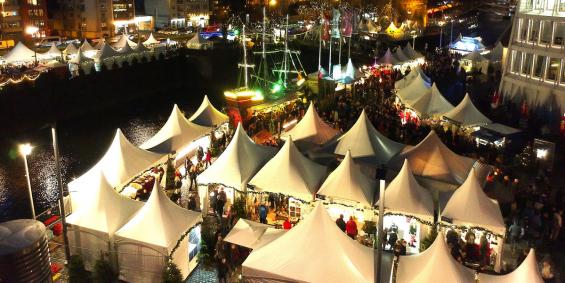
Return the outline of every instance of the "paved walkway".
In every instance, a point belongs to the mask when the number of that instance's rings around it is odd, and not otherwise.
[[[217,273],[215,268],[210,270],[205,269],[200,265],[198,265],[194,271],[190,274],[186,282],[189,283],[213,283],[218,282],[217,279]]]

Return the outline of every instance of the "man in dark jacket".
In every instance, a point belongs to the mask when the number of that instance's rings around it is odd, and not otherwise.
[[[336,221],[337,226],[344,232],[345,232],[346,228],[346,224],[343,218],[344,218],[343,214],[340,214],[340,216]]]

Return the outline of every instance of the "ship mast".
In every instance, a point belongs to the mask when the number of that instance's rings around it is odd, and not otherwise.
[[[246,46],[245,29],[245,25],[244,23],[242,30],[242,35],[243,53],[244,63],[243,68],[244,66],[244,82],[245,88],[248,88],[248,73],[247,66],[248,68],[247,59]]]
[[[284,74],[284,84],[286,87],[288,76],[288,61],[287,56],[291,55],[290,54],[288,48],[288,30],[289,20],[289,16],[287,13],[286,17],[285,34],[285,41],[284,60],[284,68],[283,66]]]

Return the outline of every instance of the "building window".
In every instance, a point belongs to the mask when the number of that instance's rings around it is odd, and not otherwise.
[[[540,21],[538,20],[534,20],[531,22],[530,35],[529,41],[534,44],[537,43],[539,36]]]
[[[551,21],[542,21],[542,29],[540,41],[542,43],[549,44],[551,43],[553,28],[553,22]]]
[[[522,74],[528,76],[532,75],[531,74],[533,62],[533,54],[529,53],[526,53],[524,57],[524,60],[522,66]]]
[[[533,77],[538,78],[543,78],[543,74],[545,69],[545,61],[546,57],[542,55],[538,55],[536,58],[535,66],[534,70]]]
[[[557,22],[556,25],[555,29],[554,36],[553,44],[557,46],[562,46],[564,41],[565,33],[565,22]]]
[[[565,0],[560,0],[559,9],[560,12],[565,12]]]
[[[26,2],[30,5],[36,6],[37,4],[37,0],[29,0]]]
[[[520,73],[520,69],[522,61],[522,52],[520,51],[512,51],[514,52],[514,56],[512,68],[511,72],[518,74]]]
[[[549,64],[548,70],[547,71],[546,80],[551,81],[555,81],[557,78],[560,67],[560,59],[556,58],[551,58]]]

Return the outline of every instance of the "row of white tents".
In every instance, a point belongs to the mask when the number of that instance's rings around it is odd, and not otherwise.
[[[200,236],[198,223],[201,222],[201,214],[183,209],[171,201],[156,181],[148,201],[144,203],[132,200],[117,193],[120,189],[139,173],[161,164],[166,160],[165,154],[179,149],[199,137],[213,130],[217,125],[227,121],[227,116],[215,109],[206,97],[200,107],[189,119],[185,118],[176,105],[162,129],[139,148],[133,144],[118,130],[109,148],[100,160],[83,175],[68,184],[72,202],[72,213],[67,220],[71,228],[69,233],[73,254],[81,254],[88,269],[92,269],[96,260],[103,256],[118,267],[123,280],[131,282],[155,282],[160,280],[168,259],[177,264],[185,278],[195,262],[193,250],[199,245],[197,240]]]
[[[420,117],[434,117],[439,118],[444,117],[465,127],[490,124],[493,122],[480,112],[475,106],[468,95],[465,95],[464,99],[455,107],[445,99],[437,87],[435,83],[431,84],[431,79],[423,72],[419,66],[415,66],[404,78],[394,83],[397,90],[396,94],[403,104],[417,113]]]
[[[376,60],[375,64],[379,65],[396,66],[401,66],[406,64],[410,64],[416,62],[421,62],[424,60],[424,56],[420,53],[414,50],[409,42],[405,47],[401,48],[399,47],[392,53],[389,47],[384,55]]]

